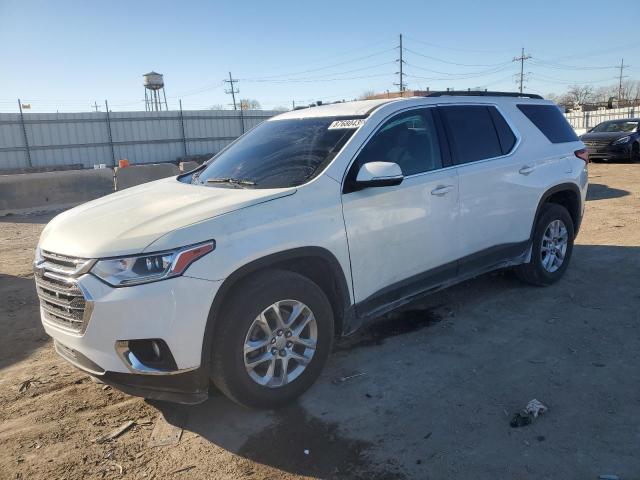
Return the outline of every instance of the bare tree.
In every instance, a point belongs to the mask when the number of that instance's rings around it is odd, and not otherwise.
[[[589,85],[572,85],[563,96],[562,103],[571,104],[583,104],[593,102],[594,98],[594,90],[593,86]]]
[[[357,98],[360,100],[365,100],[375,95],[375,91],[371,90],[366,90]]]
[[[257,110],[261,109],[261,105],[260,102],[254,99],[241,99],[240,101],[240,105],[242,110]]]
[[[223,110],[226,108],[221,104],[214,104],[210,106],[210,110]]]

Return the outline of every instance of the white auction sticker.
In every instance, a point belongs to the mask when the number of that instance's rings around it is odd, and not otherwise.
[[[331,123],[328,129],[356,129],[363,125],[366,119],[346,119],[344,120],[336,120]]]

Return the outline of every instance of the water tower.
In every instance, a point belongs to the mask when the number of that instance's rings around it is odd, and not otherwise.
[[[161,111],[163,103],[166,111],[168,109],[164,87],[163,75],[153,71],[143,75],[143,79],[145,91],[145,111]]]

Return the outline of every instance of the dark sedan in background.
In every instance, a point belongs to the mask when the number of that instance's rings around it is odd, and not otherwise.
[[[581,136],[580,138],[588,149],[590,161],[640,161],[640,118],[630,118],[602,122]]]

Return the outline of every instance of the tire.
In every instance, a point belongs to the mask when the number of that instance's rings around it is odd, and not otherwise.
[[[293,272],[273,269],[260,272],[241,282],[233,291],[229,299],[222,307],[212,346],[212,380],[215,386],[233,401],[247,407],[272,409],[288,404],[307,390],[316,380],[324,367],[330,351],[334,333],[334,320],[331,305],[323,291],[308,278]],[[294,308],[301,312],[288,328],[278,328],[277,310],[284,321],[292,317]],[[257,345],[266,344],[248,353],[245,352],[245,342],[251,350]],[[308,348],[315,333],[315,349]],[[295,331],[308,319],[308,324],[299,332]],[[288,375],[282,375],[286,361]],[[253,368],[247,365],[254,362],[258,365]],[[267,322],[257,320],[260,315]],[[314,315],[312,320],[309,315],[310,311]]]
[[[574,241],[574,227],[572,219],[566,208],[557,204],[549,203],[544,205],[541,212],[536,221],[532,244],[532,253],[530,262],[516,267],[515,271],[517,276],[524,282],[539,286],[548,286],[558,281],[564,274],[570,262]],[[557,254],[553,253],[550,259],[548,249],[543,247],[543,239],[553,225],[560,225],[566,232],[566,245],[560,265]],[[563,241],[556,244],[562,246]],[[549,244],[545,238],[544,244]]]

